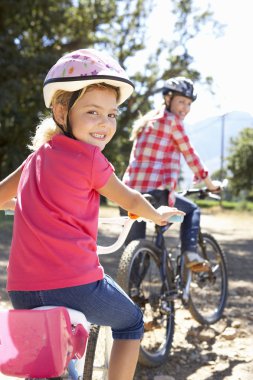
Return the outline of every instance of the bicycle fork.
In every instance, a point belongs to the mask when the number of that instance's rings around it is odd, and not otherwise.
[[[189,301],[190,292],[190,288],[192,277],[192,272],[188,269],[185,277],[184,268],[184,257],[180,255],[177,258],[175,263],[172,262],[172,260],[168,255],[167,264],[166,263],[169,280],[168,281],[168,300],[181,299],[184,305]]]
[[[170,292],[171,294],[170,288],[171,290],[171,280],[168,275],[168,269],[167,252],[165,251],[163,251],[162,259],[160,268],[161,276],[163,279],[163,293],[161,297],[161,303],[160,308],[161,314],[170,315],[172,315],[174,310],[173,303],[174,299],[172,298]]]
[[[187,272],[187,277],[185,285],[183,288],[182,299],[184,303],[188,303],[190,294],[190,286],[192,278],[192,273],[189,269]]]

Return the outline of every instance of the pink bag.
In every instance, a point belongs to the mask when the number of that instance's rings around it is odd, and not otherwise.
[[[66,308],[62,307],[56,307],[45,310],[8,310],[0,311],[0,370],[3,374],[11,376],[40,378],[51,377],[56,377],[62,375],[66,369],[70,360],[75,357],[80,358],[84,355],[88,337],[88,332],[82,324],[71,325],[69,314]]]

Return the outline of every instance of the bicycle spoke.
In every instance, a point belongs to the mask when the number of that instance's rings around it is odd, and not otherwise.
[[[134,301],[142,309],[144,321],[144,335],[141,342],[141,346],[139,360],[143,365],[150,366],[155,366],[159,365],[166,360],[171,346],[174,330],[174,305],[173,301],[168,301],[166,297],[167,292],[165,291],[164,282],[161,273],[159,256],[156,252],[157,248],[149,242],[140,240],[131,242],[122,256],[119,271],[119,276],[118,280],[120,284],[128,293]]]
[[[204,245],[199,247],[203,250],[203,256],[208,260],[211,265],[211,271],[204,273],[193,273],[190,290],[189,309],[194,318],[199,322],[203,324],[210,324],[214,323],[221,318],[226,303],[227,295],[227,269],[226,258],[215,239],[210,234],[203,234],[204,240]]]

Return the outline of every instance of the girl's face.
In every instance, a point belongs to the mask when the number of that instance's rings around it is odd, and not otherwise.
[[[88,88],[82,96],[71,109],[69,115],[70,122],[73,134],[76,139],[98,147],[103,150],[106,145],[112,138],[116,131],[117,104],[116,93],[113,89],[107,88],[98,88]]]
[[[170,96],[165,97],[166,104],[169,105],[171,113],[175,114],[176,115],[181,119],[183,120],[190,111],[192,102],[192,100],[186,97],[178,95],[174,95],[171,100]]]

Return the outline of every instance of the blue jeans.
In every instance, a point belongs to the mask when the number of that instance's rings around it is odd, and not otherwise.
[[[180,228],[181,250],[183,252],[187,251],[191,251],[196,252],[197,250],[198,237],[200,222],[200,210],[196,204],[188,199],[177,194],[176,197],[175,207],[180,210],[185,212],[185,216]]]
[[[193,202],[186,198],[176,194],[175,207],[180,210],[185,212],[184,221],[181,223],[180,230],[181,248],[182,252],[189,251],[197,252],[198,235],[200,222],[200,211],[197,205]],[[135,222],[132,227],[127,238],[126,243],[127,245],[131,241],[137,239],[146,238],[146,222]],[[168,190],[155,190],[148,193],[151,194],[155,197],[157,201],[156,208],[162,205],[168,205]],[[120,210],[121,215],[124,215],[124,211]]]
[[[106,274],[104,279],[84,285],[66,288],[37,291],[10,291],[9,294],[12,304],[15,309],[29,309],[41,306],[47,306],[51,305],[58,306],[63,306],[77,310],[83,313],[89,322],[97,325],[110,326],[112,330],[113,339],[141,339],[143,332],[143,316],[141,310],[115,282]]]

